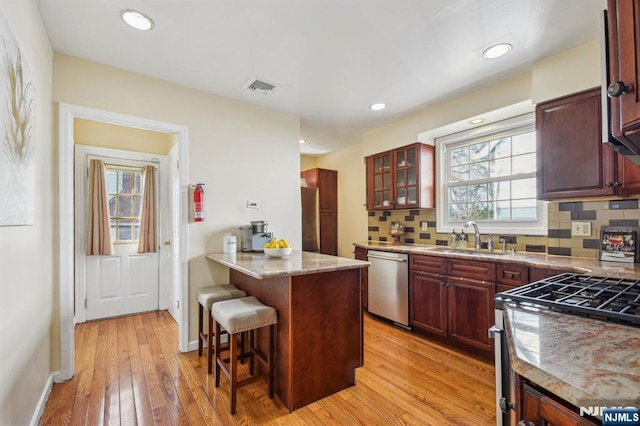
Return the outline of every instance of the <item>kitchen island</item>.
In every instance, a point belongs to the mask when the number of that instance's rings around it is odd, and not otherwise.
[[[230,268],[230,282],[266,304],[277,309],[278,323],[276,330],[275,365],[275,392],[286,407],[291,411],[355,384],[355,368],[363,366],[363,325],[361,303],[361,283],[362,269],[369,266],[368,262],[295,250],[286,258],[270,258],[262,253],[207,254],[206,258]],[[259,346],[266,348],[266,334],[259,336]]]

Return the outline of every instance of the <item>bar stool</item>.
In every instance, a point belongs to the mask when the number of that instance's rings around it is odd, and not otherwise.
[[[251,296],[242,298],[218,302],[212,305],[211,311],[215,325],[215,356],[216,360],[214,377],[215,381],[215,387],[219,387],[221,370],[230,381],[230,414],[236,414],[236,392],[238,388],[249,384],[261,378],[266,376],[268,380],[269,399],[274,397],[274,352],[275,340],[274,329],[277,322],[277,313],[275,308],[264,305],[255,297]],[[237,382],[237,360],[246,354],[238,354],[238,334],[249,331],[250,348],[247,354],[250,360],[249,377]],[[259,351],[255,344],[255,329],[269,326],[269,348],[266,356]],[[220,337],[221,327],[229,334],[229,364],[221,356]],[[254,374],[254,356],[265,365],[267,372],[260,374]]]
[[[203,342],[207,343],[207,366],[208,374],[212,373],[212,355],[213,335],[212,337],[213,323],[212,316],[208,314],[208,331],[205,335],[203,328],[205,310],[210,311],[213,303],[238,298],[246,297],[247,293],[230,284],[203,287],[197,290],[197,298],[199,302],[199,317],[198,330],[199,334],[198,345],[198,355],[202,357]]]

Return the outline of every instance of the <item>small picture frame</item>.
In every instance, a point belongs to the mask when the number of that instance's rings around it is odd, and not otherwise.
[[[638,232],[638,227],[628,227],[620,226],[618,227],[604,227],[601,229],[600,248],[599,260],[604,261],[630,263],[638,263],[638,244],[637,240]]]

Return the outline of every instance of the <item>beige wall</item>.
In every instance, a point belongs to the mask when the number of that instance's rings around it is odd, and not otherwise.
[[[304,155],[300,155],[300,170],[303,171],[311,169],[318,167],[317,164],[317,158],[315,157],[308,156]]]
[[[591,42],[546,58],[534,64],[532,76],[532,98],[534,103],[538,103],[567,95],[601,85],[600,60],[600,44],[597,39]]]
[[[169,83],[160,80],[63,55],[55,54],[53,101],[84,106],[186,126],[189,133],[189,183],[205,182],[205,222],[188,223],[189,243],[187,256],[189,261],[190,309],[190,339],[195,341],[197,333],[197,306],[194,290],[207,284],[228,282],[228,272],[226,268],[208,262],[204,257],[207,252],[221,251],[223,234],[231,232],[240,237],[238,227],[252,220],[263,219],[269,221],[269,230],[290,241],[293,247],[301,247],[299,172],[299,117]],[[247,199],[260,200],[261,209],[253,210],[245,208]]]
[[[366,132],[363,137],[364,143],[333,153],[316,158],[317,167],[339,170],[339,184],[340,195],[339,250],[341,255],[350,256],[352,251],[348,249],[353,242],[366,240],[367,236],[368,222],[366,214],[362,213],[366,190],[363,158],[369,155],[416,142],[419,135],[479,115],[533,99],[544,100],[558,97],[599,85],[600,74],[599,53],[599,44],[597,40],[542,60],[533,65],[530,70],[518,74],[462,95],[429,106],[415,113],[384,126]],[[348,173],[350,178],[344,180],[341,171]],[[351,226],[344,226],[346,220]]]
[[[52,53],[34,0],[2,0],[0,4],[0,9],[20,47],[24,66],[28,67],[36,86],[35,113],[35,155],[34,160],[36,167],[35,204],[34,226],[0,227],[0,298],[3,302],[0,318],[0,425],[24,425],[29,424],[51,372],[51,334],[53,307],[57,305],[57,297],[54,291],[55,257],[53,253],[54,237],[52,231],[55,218],[55,182],[53,170],[51,85]]]
[[[364,161],[363,146],[361,144],[317,158],[317,167],[335,170],[338,172],[338,255],[344,257],[353,257],[353,243],[357,241],[363,241],[367,239],[367,212],[364,205],[366,201],[365,192],[365,166]]]
[[[75,118],[73,126],[74,143],[91,146],[148,153],[162,155],[167,155],[176,142],[176,136],[174,135],[146,130],[83,119]]]

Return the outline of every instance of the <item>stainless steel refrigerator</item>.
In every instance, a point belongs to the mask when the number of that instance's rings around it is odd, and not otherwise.
[[[302,222],[302,250],[304,251],[319,252],[319,235],[318,192],[318,188],[306,187],[301,187]]]

